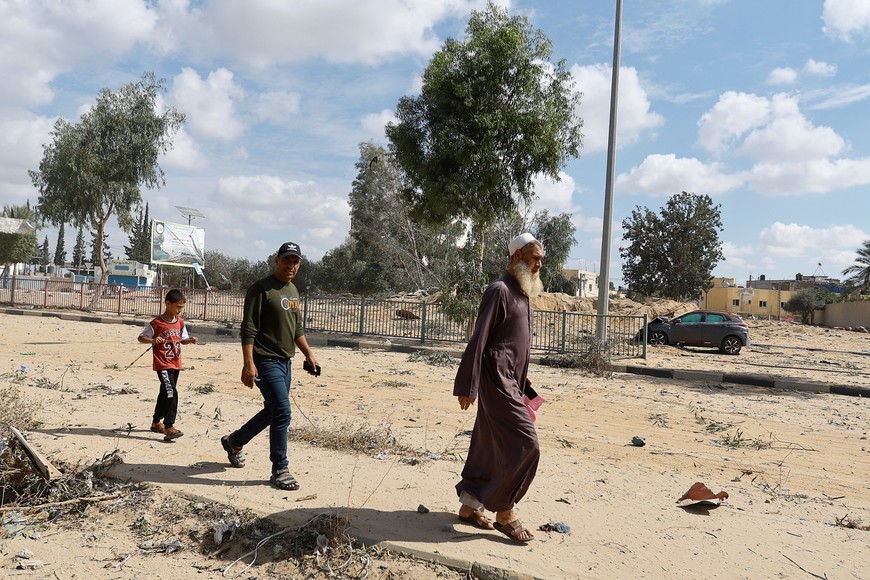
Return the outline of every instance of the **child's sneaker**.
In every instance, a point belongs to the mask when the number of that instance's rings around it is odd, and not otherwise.
[[[170,441],[176,439],[182,436],[183,434],[181,431],[173,427],[169,427],[164,430],[164,441]]]
[[[163,423],[158,421],[159,422],[156,422],[152,423],[150,430],[153,432],[162,434],[165,433],[165,429]]]

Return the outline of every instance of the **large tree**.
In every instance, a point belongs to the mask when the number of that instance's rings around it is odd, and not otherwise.
[[[420,95],[401,97],[396,109],[397,122],[386,125],[390,148],[409,180],[403,192],[416,220],[443,225],[462,219],[473,226],[469,242],[476,247],[477,272],[482,275],[486,230],[502,216],[516,210],[519,204],[534,200],[533,179],[539,173],[559,180],[558,172],[570,158],[580,155],[582,121],[575,114],[580,99],[563,59],[552,64],[552,42],[523,16],[510,17],[507,11],[490,3],[484,11],[473,11],[463,39],[448,38],[426,67]]]
[[[540,277],[545,290],[549,292],[571,292],[574,285],[563,277],[562,271],[568,259],[571,248],[576,241],[574,236],[576,229],[571,220],[570,214],[564,213],[556,215],[551,215],[545,210],[536,214],[532,225],[531,232],[543,245],[545,252],[545,257],[540,272]]]
[[[860,292],[870,289],[870,240],[865,240],[862,245],[857,251],[857,256],[854,264],[843,270],[842,274],[849,277],[844,281],[848,292]]]
[[[801,315],[802,324],[812,324],[815,310],[824,309],[826,305],[838,301],[838,295],[821,286],[815,286],[802,289],[792,295],[784,305],[784,307],[787,311]]]
[[[116,93],[106,88],[100,91],[92,108],[82,115],[78,123],[74,124],[58,118],[52,133],[52,142],[43,146],[44,154],[38,170],[29,172],[32,182],[39,192],[38,213],[54,224],[66,222],[96,231],[96,239],[103,240],[107,222],[114,214],[125,233],[132,227],[132,214],[141,204],[141,187],[159,187],[165,183],[164,174],[158,163],[158,157],[172,146],[172,139],[184,120],[184,115],[172,108],[159,112],[157,108],[157,97],[164,89],[164,81],[156,79],[153,73],[145,73],[140,81],[124,85]],[[102,246],[98,245],[97,262],[102,271],[101,283],[105,283],[108,276]]]
[[[349,196],[351,211],[351,228],[345,250],[329,257],[318,274],[323,281],[330,280],[329,285],[333,291],[339,291],[335,284],[340,283],[349,266],[352,273],[341,286],[341,290],[368,295],[417,290],[439,287],[442,274],[440,257],[456,245],[462,233],[461,228],[423,223],[415,219],[401,193],[405,178],[393,155],[372,143],[360,143],[360,160],[356,164],[358,172]],[[349,261],[348,266],[341,266],[333,258],[344,255]],[[329,271],[336,268],[340,271],[334,274]]]
[[[693,300],[712,286],[712,271],[723,257],[719,235],[722,230],[720,215],[720,205],[714,205],[710,196],[684,192],[671,196],[658,215],[645,207],[637,206],[629,218],[623,221],[623,240],[629,244],[619,249],[623,260],[622,275],[632,292],[643,295],[665,297],[681,300]]]

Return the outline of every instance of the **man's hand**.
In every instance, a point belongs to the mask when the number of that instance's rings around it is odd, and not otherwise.
[[[243,367],[241,374],[241,382],[249,388],[253,388],[255,379],[258,375],[257,369],[255,365],[246,363]]]
[[[459,403],[462,410],[467,410],[470,406],[474,404],[475,398],[472,397],[458,396]]]

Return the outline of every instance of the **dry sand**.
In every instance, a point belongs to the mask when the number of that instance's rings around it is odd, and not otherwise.
[[[418,461],[408,461],[386,448],[365,455],[327,450],[294,439],[290,445],[291,470],[303,486],[297,493],[270,489],[267,434],[262,434],[247,447],[248,465],[243,469],[229,468],[218,437],[235,429],[261,406],[260,396],[239,384],[240,354],[237,341],[200,334],[201,344],[185,347],[178,424],[186,435],[172,444],[147,431],[158,387],[147,356],[127,371],[121,370],[142,352],[133,326],[0,315],[0,359],[7,381],[22,364],[29,369],[21,386],[27,396],[42,402],[41,426],[26,435],[50,460],[85,465],[117,449],[124,459],[109,474],[159,485],[161,502],[183,495],[254,510],[287,526],[299,525],[327,509],[348,515],[354,537],[456,561],[474,562],[541,578],[870,578],[870,516],[870,447],[867,440],[869,402],[863,398],[734,386],[730,384],[669,380],[622,374],[607,380],[572,370],[533,365],[529,375],[546,399],[538,424],[543,459],[530,493],[517,507],[524,522],[533,529],[552,521],[571,525],[570,534],[536,532],[536,540],[525,547],[512,544],[497,532],[483,532],[457,522],[455,490],[474,417],[450,396],[455,368],[409,361],[407,353],[316,347],[325,374],[315,379],[295,369],[293,427],[320,430],[389,429],[399,443],[418,452]],[[143,553],[128,536],[134,515],[121,513],[108,520],[94,516],[44,528],[36,539],[19,535],[0,544],[0,574],[13,578],[220,578],[228,559],[202,557],[192,545],[172,554]],[[870,373],[870,335],[761,322],[752,324],[753,345],[734,358],[705,349],[654,348],[647,361],[622,361],[655,367],[714,370],[867,386]],[[691,512],[675,506],[675,501],[697,480],[731,496],[721,507]],[[368,577],[444,577],[446,569],[394,561],[371,569]],[[17,571],[15,554],[26,547],[46,566],[35,572]],[[267,550],[243,577],[267,577]],[[182,521],[160,522],[166,532],[182,533]],[[635,434],[646,438],[644,448],[629,444]],[[210,384],[215,391],[198,395],[197,389]]]

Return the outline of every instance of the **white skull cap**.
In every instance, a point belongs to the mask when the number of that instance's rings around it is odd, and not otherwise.
[[[509,255],[513,255],[516,251],[521,249],[531,242],[536,242],[540,244],[534,237],[532,234],[527,232],[528,233],[523,233],[516,237],[511,240],[508,245]]]

